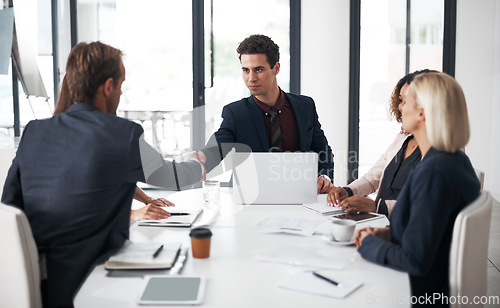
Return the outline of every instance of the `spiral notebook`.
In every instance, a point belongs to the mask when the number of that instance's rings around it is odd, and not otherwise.
[[[180,250],[181,244],[176,242],[166,243],[155,242],[139,243],[127,241],[125,245],[114,255],[109,258],[105,263],[105,269],[109,270],[148,269],[168,269],[173,266]]]

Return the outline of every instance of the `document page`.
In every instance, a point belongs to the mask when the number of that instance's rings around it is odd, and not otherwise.
[[[312,248],[308,246],[281,246],[262,251],[256,252],[256,259],[260,261],[280,263],[296,266],[302,266],[311,267],[340,270],[344,268],[349,261],[335,250],[324,248]]]
[[[286,278],[277,285],[281,287],[301,292],[336,298],[344,298],[362,285],[362,282],[358,281],[343,279],[338,279],[335,275],[336,271],[326,270],[316,271],[316,273],[320,274],[323,278],[314,275],[312,271],[304,271],[296,273]]]
[[[304,218],[274,217],[269,217],[261,220],[254,224],[254,227],[259,228],[262,233],[286,233],[300,235],[304,236],[311,237],[317,229],[325,220],[308,219]]]

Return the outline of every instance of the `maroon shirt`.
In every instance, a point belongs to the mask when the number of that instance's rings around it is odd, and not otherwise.
[[[282,142],[282,147],[283,151],[291,152],[300,151],[300,142],[297,123],[293,109],[284,92],[280,88],[280,95],[274,107],[280,112],[278,116],[279,118]],[[270,143],[270,118],[269,111],[270,107],[253,96],[257,106],[261,109],[265,125],[269,145]]]

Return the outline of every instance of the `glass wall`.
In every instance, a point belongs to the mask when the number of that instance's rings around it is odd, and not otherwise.
[[[363,175],[381,156],[400,130],[400,126],[389,114],[389,104],[392,91],[398,80],[405,75],[406,51],[406,28],[407,0],[388,0],[370,1],[361,1],[361,39],[360,62],[360,100],[359,139],[359,176]],[[425,68],[442,70],[443,29],[444,1],[426,0],[419,0],[410,2],[410,9],[411,15],[409,72]]]

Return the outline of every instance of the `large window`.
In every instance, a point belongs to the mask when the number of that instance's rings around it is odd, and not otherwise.
[[[193,128],[193,59],[192,2],[172,0],[147,0],[139,2],[124,0],[87,0],[78,2],[78,41],[99,40],[112,45],[124,51],[124,64],[126,68],[126,80],[122,88],[123,92],[118,114],[140,123],[144,126],[146,140],[157,148],[166,156],[173,156],[192,149],[191,132]],[[241,2],[226,0],[205,0],[205,70],[206,74],[204,139],[208,138],[218,127],[221,121],[220,115],[224,105],[250,94],[241,79],[241,70],[235,49],[240,41],[250,34],[261,33],[269,35],[280,45],[282,68],[279,77],[280,86],[286,91],[289,87],[289,0],[255,0],[242,11]]]
[[[214,73],[214,86],[206,89],[206,110],[205,114],[206,122],[206,139],[217,130],[222,120],[221,113],[224,105],[250,95],[241,77],[241,68],[236,49],[239,43],[246,37],[252,34],[266,34],[280,47],[280,57],[281,69],[278,75],[278,83],[284,91],[289,91],[290,71],[290,43],[289,35],[290,13],[289,0],[257,0],[247,3],[231,0],[213,0]],[[210,1],[206,0],[205,7],[210,8]],[[207,26],[205,32],[209,31]]]
[[[407,29],[407,0],[391,0],[369,1],[361,1],[360,69],[359,110],[359,176],[363,175],[375,162],[381,155],[400,130],[400,125],[390,117],[388,108],[391,94],[394,87],[399,79],[409,72],[425,68],[438,70],[442,70],[443,30],[444,1],[426,0],[410,1],[410,29]],[[410,36],[410,45],[406,44],[407,30]],[[409,59],[405,56],[409,47]],[[406,72],[406,64],[408,60],[408,72]]]
[[[22,58],[26,61],[22,65],[29,67],[29,72],[25,78],[33,78],[28,75],[32,72],[39,72],[41,80],[34,78],[41,89],[44,88],[48,98],[44,97],[38,97],[34,95],[27,95],[24,89],[23,83],[19,80],[16,82],[18,91],[18,111],[20,134],[24,127],[30,120],[50,117],[53,113],[54,107],[53,75],[52,64],[51,30],[50,0],[31,0],[18,7],[15,13],[18,18],[15,25],[17,32],[17,40],[21,43],[20,47],[29,45],[30,51],[29,55],[34,57]],[[14,125],[13,82],[13,69],[11,61],[7,75],[0,74],[0,137],[13,137],[15,134]],[[31,22],[25,23],[19,22],[28,18]]]
[[[126,71],[126,80],[121,88],[123,92],[118,110],[118,114],[140,123],[144,127],[146,140],[167,156],[179,154],[191,148],[190,133],[192,104],[192,38],[191,1],[144,0],[139,2],[123,0],[88,0],[78,2],[78,40],[87,42],[98,40],[118,48],[124,52],[123,58]]]

